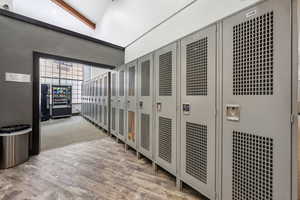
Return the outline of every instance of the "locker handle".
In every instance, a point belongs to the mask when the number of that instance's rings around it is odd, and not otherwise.
[[[140,101],[139,104],[140,108],[143,108],[143,101]]]
[[[226,107],[226,119],[229,121],[240,121],[240,105],[236,104],[227,104]]]
[[[157,102],[156,104],[157,110],[159,113],[161,111],[162,107],[162,103],[161,102]]]

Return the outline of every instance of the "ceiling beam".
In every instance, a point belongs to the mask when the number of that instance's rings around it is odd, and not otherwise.
[[[96,24],[94,23],[90,20],[84,16],[79,12],[63,0],[50,0],[55,3],[62,8],[81,21],[87,25],[91,28],[94,29],[96,28]]]

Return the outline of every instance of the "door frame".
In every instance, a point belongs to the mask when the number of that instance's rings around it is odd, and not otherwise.
[[[30,155],[37,155],[40,153],[41,149],[41,137],[40,132],[41,134],[40,121],[40,94],[39,90],[40,80],[40,72],[39,59],[42,58],[50,59],[54,59],[67,62],[71,62],[89,65],[95,67],[113,70],[117,67],[115,66],[105,64],[92,62],[75,58],[67,57],[51,54],[34,51],[33,52],[33,67],[32,84],[33,94],[32,99],[33,104],[32,113],[33,113],[32,118],[32,134],[30,140]]]

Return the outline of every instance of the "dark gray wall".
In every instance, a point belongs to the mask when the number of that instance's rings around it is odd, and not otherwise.
[[[73,58],[91,62],[116,66],[120,64],[124,63],[124,51],[105,46],[82,39],[26,23],[10,18],[4,16],[0,16],[0,126],[16,123],[32,123],[32,83],[23,83],[5,82],[5,72],[32,74],[33,70],[33,51]]]

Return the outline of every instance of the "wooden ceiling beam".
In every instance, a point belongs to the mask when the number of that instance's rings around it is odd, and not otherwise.
[[[96,28],[96,24],[94,23],[90,20],[84,16],[79,12],[63,0],[50,0],[55,3],[62,8],[81,21],[87,25],[91,28],[94,29]]]

